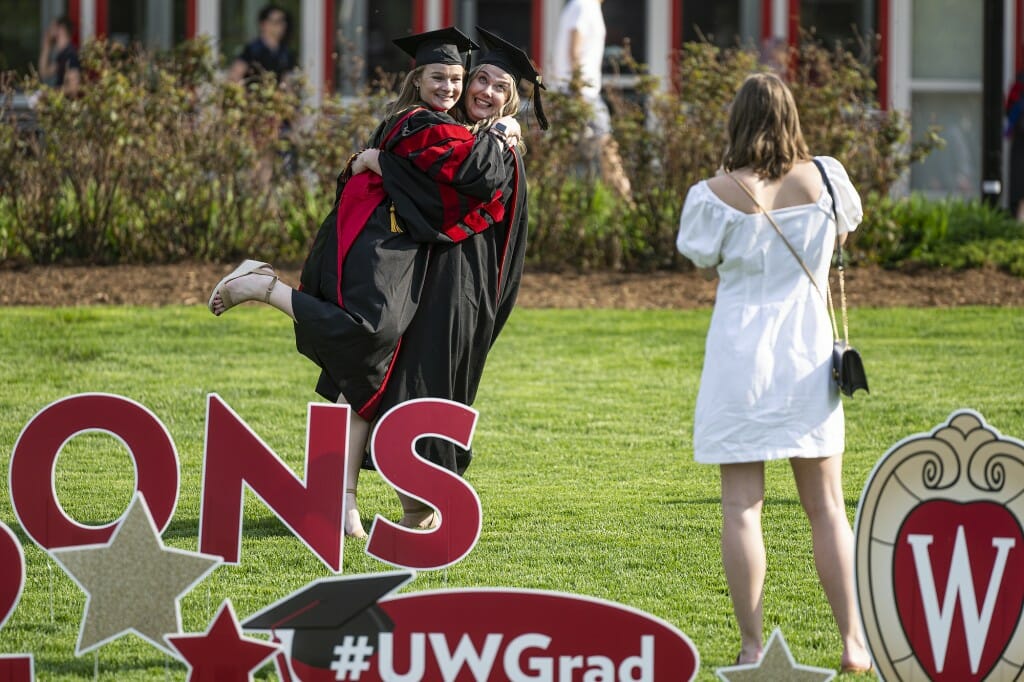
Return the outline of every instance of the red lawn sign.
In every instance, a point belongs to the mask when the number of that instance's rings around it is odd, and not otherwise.
[[[250,626],[260,614],[287,615],[295,594],[247,619],[245,627],[273,630],[293,645],[327,660],[322,668],[294,657],[277,663],[282,678],[352,680],[510,679],[563,681],[689,680],[697,673],[698,655],[692,643],[673,626],[629,607],[568,594],[493,588],[428,592],[382,598],[415,574],[408,572],[318,580],[296,594],[343,588],[344,622],[330,628],[369,628],[370,635],[337,638],[315,625],[311,635],[301,624],[272,621],[272,627]],[[305,471],[300,479],[217,394],[208,395],[198,550],[233,564],[241,561],[244,493],[249,488],[334,574],[342,571],[343,533],[342,513],[349,407],[316,403],[308,406]],[[157,534],[168,526],[178,501],[181,468],[171,434],[155,415],[138,402],[116,395],[92,393],[67,397],[40,410],[23,429],[10,456],[10,494],[17,519],[27,535],[46,551],[108,543],[124,516],[108,524],[90,527],[71,518],[58,502],[54,478],[57,457],[65,444],[82,433],[103,432],[121,441],[133,461],[136,491],[145,497]],[[479,414],[467,406],[445,400],[416,400],[394,407],[379,420],[371,438],[371,453],[379,473],[390,485],[438,509],[441,525],[428,533],[406,529],[377,516],[365,551],[382,561],[405,569],[432,570],[452,565],[468,555],[479,539],[483,517],[476,491],[461,478],[420,458],[414,450],[419,438],[440,437],[469,448]],[[25,581],[24,555],[16,536],[0,521],[0,627],[15,608]],[[22,682],[33,678],[32,656],[0,656],[0,682]],[[327,601],[317,599],[298,610],[305,614],[338,613]],[[200,670],[216,661],[189,660],[190,678]],[[231,630],[212,626],[205,637]]]

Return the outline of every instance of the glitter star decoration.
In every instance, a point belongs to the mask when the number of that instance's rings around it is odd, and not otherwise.
[[[108,543],[50,551],[52,556],[87,595],[82,625],[75,652],[79,656],[131,631],[169,654],[174,654],[164,639],[165,635],[181,632],[181,617],[178,599],[196,585],[222,561],[219,557],[165,547],[142,494],[138,493]]]
[[[243,637],[230,600],[224,600],[217,615],[205,634],[189,634],[168,636],[167,640],[181,655],[189,667],[187,682],[249,682],[253,680],[252,671],[258,668],[279,650],[279,646],[258,639]]]
[[[794,659],[783,637],[780,629],[776,628],[773,632],[759,662],[752,664],[743,664],[715,669],[717,676],[725,682],[775,682],[779,680],[790,682],[827,682],[833,679],[837,673],[833,670],[797,664]]]

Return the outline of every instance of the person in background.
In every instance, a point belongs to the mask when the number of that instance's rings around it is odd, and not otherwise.
[[[787,459],[793,471],[800,502],[810,522],[816,568],[842,639],[841,667],[844,672],[865,672],[871,664],[857,613],[853,569],[853,537],[844,500],[841,477],[845,435],[844,411],[832,374],[833,333],[824,293],[834,246],[859,224],[863,215],[860,198],[841,163],[830,157],[811,157],[801,132],[796,104],[788,87],[776,75],[763,73],[747,77],[729,109],[726,148],[719,175],[691,186],[683,206],[676,248],[704,272],[719,279],[696,406],[693,443],[695,461],[719,465],[723,521],[721,543],[724,568],[741,640],[737,664],[758,662],[763,652],[763,608],[766,556],[761,524],[765,461]]]
[[[1024,69],[1018,73],[1006,99],[1005,109],[1006,119],[1005,136],[1010,139],[1009,163],[1009,212],[1019,221],[1024,221]]]
[[[286,82],[287,76],[296,69],[297,64],[296,57],[287,44],[291,29],[291,18],[285,9],[273,4],[269,4],[261,9],[258,15],[259,23],[259,36],[245,45],[242,51],[233,61],[228,72],[228,79],[234,82],[248,82],[259,79],[266,72],[273,73],[278,83]]]
[[[569,0],[560,14],[551,66],[550,80],[560,92],[569,92],[578,85],[578,93],[593,111],[588,133],[599,153],[602,179],[627,201],[632,202],[631,184],[623,168],[617,144],[613,138],[609,110],[600,93],[602,85],[602,65],[605,47],[606,28],[601,7],[603,0]]]
[[[72,42],[74,27],[71,21],[64,15],[53,21],[44,34],[38,64],[39,77],[43,82],[58,89],[66,95],[73,97],[80,93],[81,81],[81,67],[78,52]]]

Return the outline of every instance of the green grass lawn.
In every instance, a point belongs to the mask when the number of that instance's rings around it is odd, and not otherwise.
[[[476,406],[481,414],[474,442],[477,457],[467,476],[484,504],[484,524],[479,544],[464,561],[444,571],[419,574],[410,589],[471,586],[504,586],[572,591],[628,604],[674,623],[696,643],[702,659],[701,680],[712,680],[714,668],[730,664],[739,647],[717,546],[720,517],[716,468],[692,463],[691,427],[709,311],[560,311],[517,310],[492,354]],[[36,412],[54,400],[85,391],[121,394],[147,405],[171,431],[181,462],[181,493],[176,513],[163,538],[167,545],[195,551],[197,544],[206,394],[216,392],[301,475],[307,410],[317,373],[314,366],[295,352],[290,324],[267,308],[244,306],[217,320],[201,306],[159,308],[3,309],[0,313],[0,448],[3,458],[0,518],[16,532],[25,547],[28,580],[19,605],[0,634],[0,653],[34,652],[39,680],[114,680],[183,679],[185,667],[132,635],[76,659],[73,654],[85,600],[80,590],[17,526],[6,485],[10,453],[21,429]],[[853,310],[853,341],[864,356],[873,392],[847,401],[845,484],[850,518],[871,468],[888,447],[905,436],[932,429],[957,408],[973,407],[1006,436],[1024,437],[1024,314],[1017,308]],[[768,465],[765,516],[769,563],[765,600],[765,635],[778,625],[800,663],[836,668],[841,646],[814,571],[809,531],[786,463]],[[241,565],[220,567],[181,602],[185,631],[204,631],[223,598],[231,597],[240,619],[329,571],[251,493],[247,499]],[[75,438],[64,450],[57,465],[57,494],[70,514],[83,523],[108,522],[121,514],[131,497],[134,474],[126,452],[108,435]],[[362,515],[400,516],[397,502],[376,474],[364,474],[360,491]],[[364,554],[361,542],[346,542],[344,573],[370,572],[387,568]]]

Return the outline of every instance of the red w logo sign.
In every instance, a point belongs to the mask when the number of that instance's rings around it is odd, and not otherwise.
[[[986,677],[1005,650],[1019,622],[1024,600],[1024,537],[1017,521],[1003,506],[988,502],[965,504],[934,500],[916,507],[906,519],[896,548],[894,574],[899,615],[917,658],[932,680],[981,680]]]
[[[882,680],[999,681],[1024,680],[1024,442],[1002,436],[974,411],[960,411],[930,433],[913,436],[896,444],[882,457],[867,481],[857,513],[855,554],[857,594],[867,640]]]

